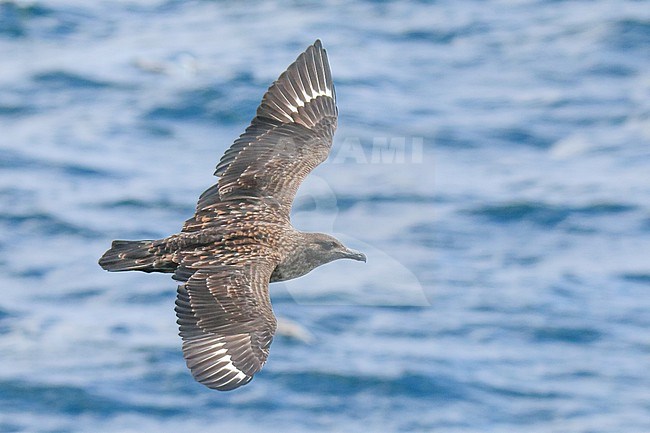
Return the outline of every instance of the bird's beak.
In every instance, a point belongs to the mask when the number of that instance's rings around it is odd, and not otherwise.
[[[345,253],[344,258],[354,259],[353,260],[366,262],[366,258],[365,254],[361,253],[361,252],[349,249],[347,249]]]

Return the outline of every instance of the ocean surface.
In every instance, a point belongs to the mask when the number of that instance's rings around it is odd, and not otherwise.
[[[650,433],[650,1],[359,1],[119,1],[0,1],[0,432],[415,432]],[[217,180],[211,175],[221,155],[247,126],[267,86],[317,37],[328,50],[341,114],[331,156],[302,186],[291,217],[299,229],[332,233],[368,255],[368,264],[348,261],[329,264],[294,282],[271,286],[274,309],[283,324],[265,368],[248,385],[227,394],[209,390],[193,380],[183,361],[174,313],[175,283],[165,274],[105,273],[96,262],[113,239],[160,238],[176,232],[193,212],[199,194]]]

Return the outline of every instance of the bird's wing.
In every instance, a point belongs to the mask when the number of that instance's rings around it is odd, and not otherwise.
[[[304,51],[271,86],[264,96],[254,119],[246,130],[225,153],[216,167],[215,175],[220,177],[218,183],[204,192],[199,200],[197,211],[223,200],[245,198],[270,198],[278,201],[288,217],[293,199],[303,179],[328,156],[337,122],[336,97],[326,52],[318,40]]]
[[[178,287],[176,306],[177,321],[183,341],[183,353],[188,367],[197,381],[211,388],[224,391],[234,389],[249,382],[265,363],[276,328],[276,320],[272,310],[268,289],[269,279],[274,266],[263,259],[257,259],[253,262],[230,265],[226,265],[206,251],[196,251],[185,255],[173,278],[182,282]]]

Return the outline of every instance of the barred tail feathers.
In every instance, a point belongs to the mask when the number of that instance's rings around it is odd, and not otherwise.
[[[154,245],[155,241],[149,240],[132,241],[114,240],[110,248],[99,260],[99,265],[105,270],[113,272],[128,271],[135,270],[145,272],[157,272],[170,273],[175,271],[177,264],[158,255]]]

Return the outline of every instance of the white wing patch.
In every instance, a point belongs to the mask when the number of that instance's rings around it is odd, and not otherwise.
[[[312,88],[312,94],[308,95],[307,93],[301,92],[304,98],[300,99],[298,98],[294,101],[296,105],[292,105],[289,103],[287,103],[287,107],[289,108],[291,112],[296,113],[298,112],[298,107],[304,107],[306,103],[310,102],[311,100],[315,99],[320,96],[332,97],[332,93],[330,89],[326,89],[323,91],[315,91],[314,92]]]
[[[236,367],[232,362],[232,358],[225,346],[226,344],[223,337],[217,337],[212,335],[204,337],[188,340],[184,344],[184,351],[186,354],[187,365],[197,381],[210,387],[227,389],[238,386],[240,383],[250,381],[252,377],[247,375]]]
[[[268,91],[263,100],[269,110],[266,114],[276,118],[277,120],[294,122],[293,115],[299,112],[300,107],[304,107],[310,102],[319,97],[325,97],[334,98],[335,96],[325,52],[319,40],[314,45],[308,48],[285,72]]]

